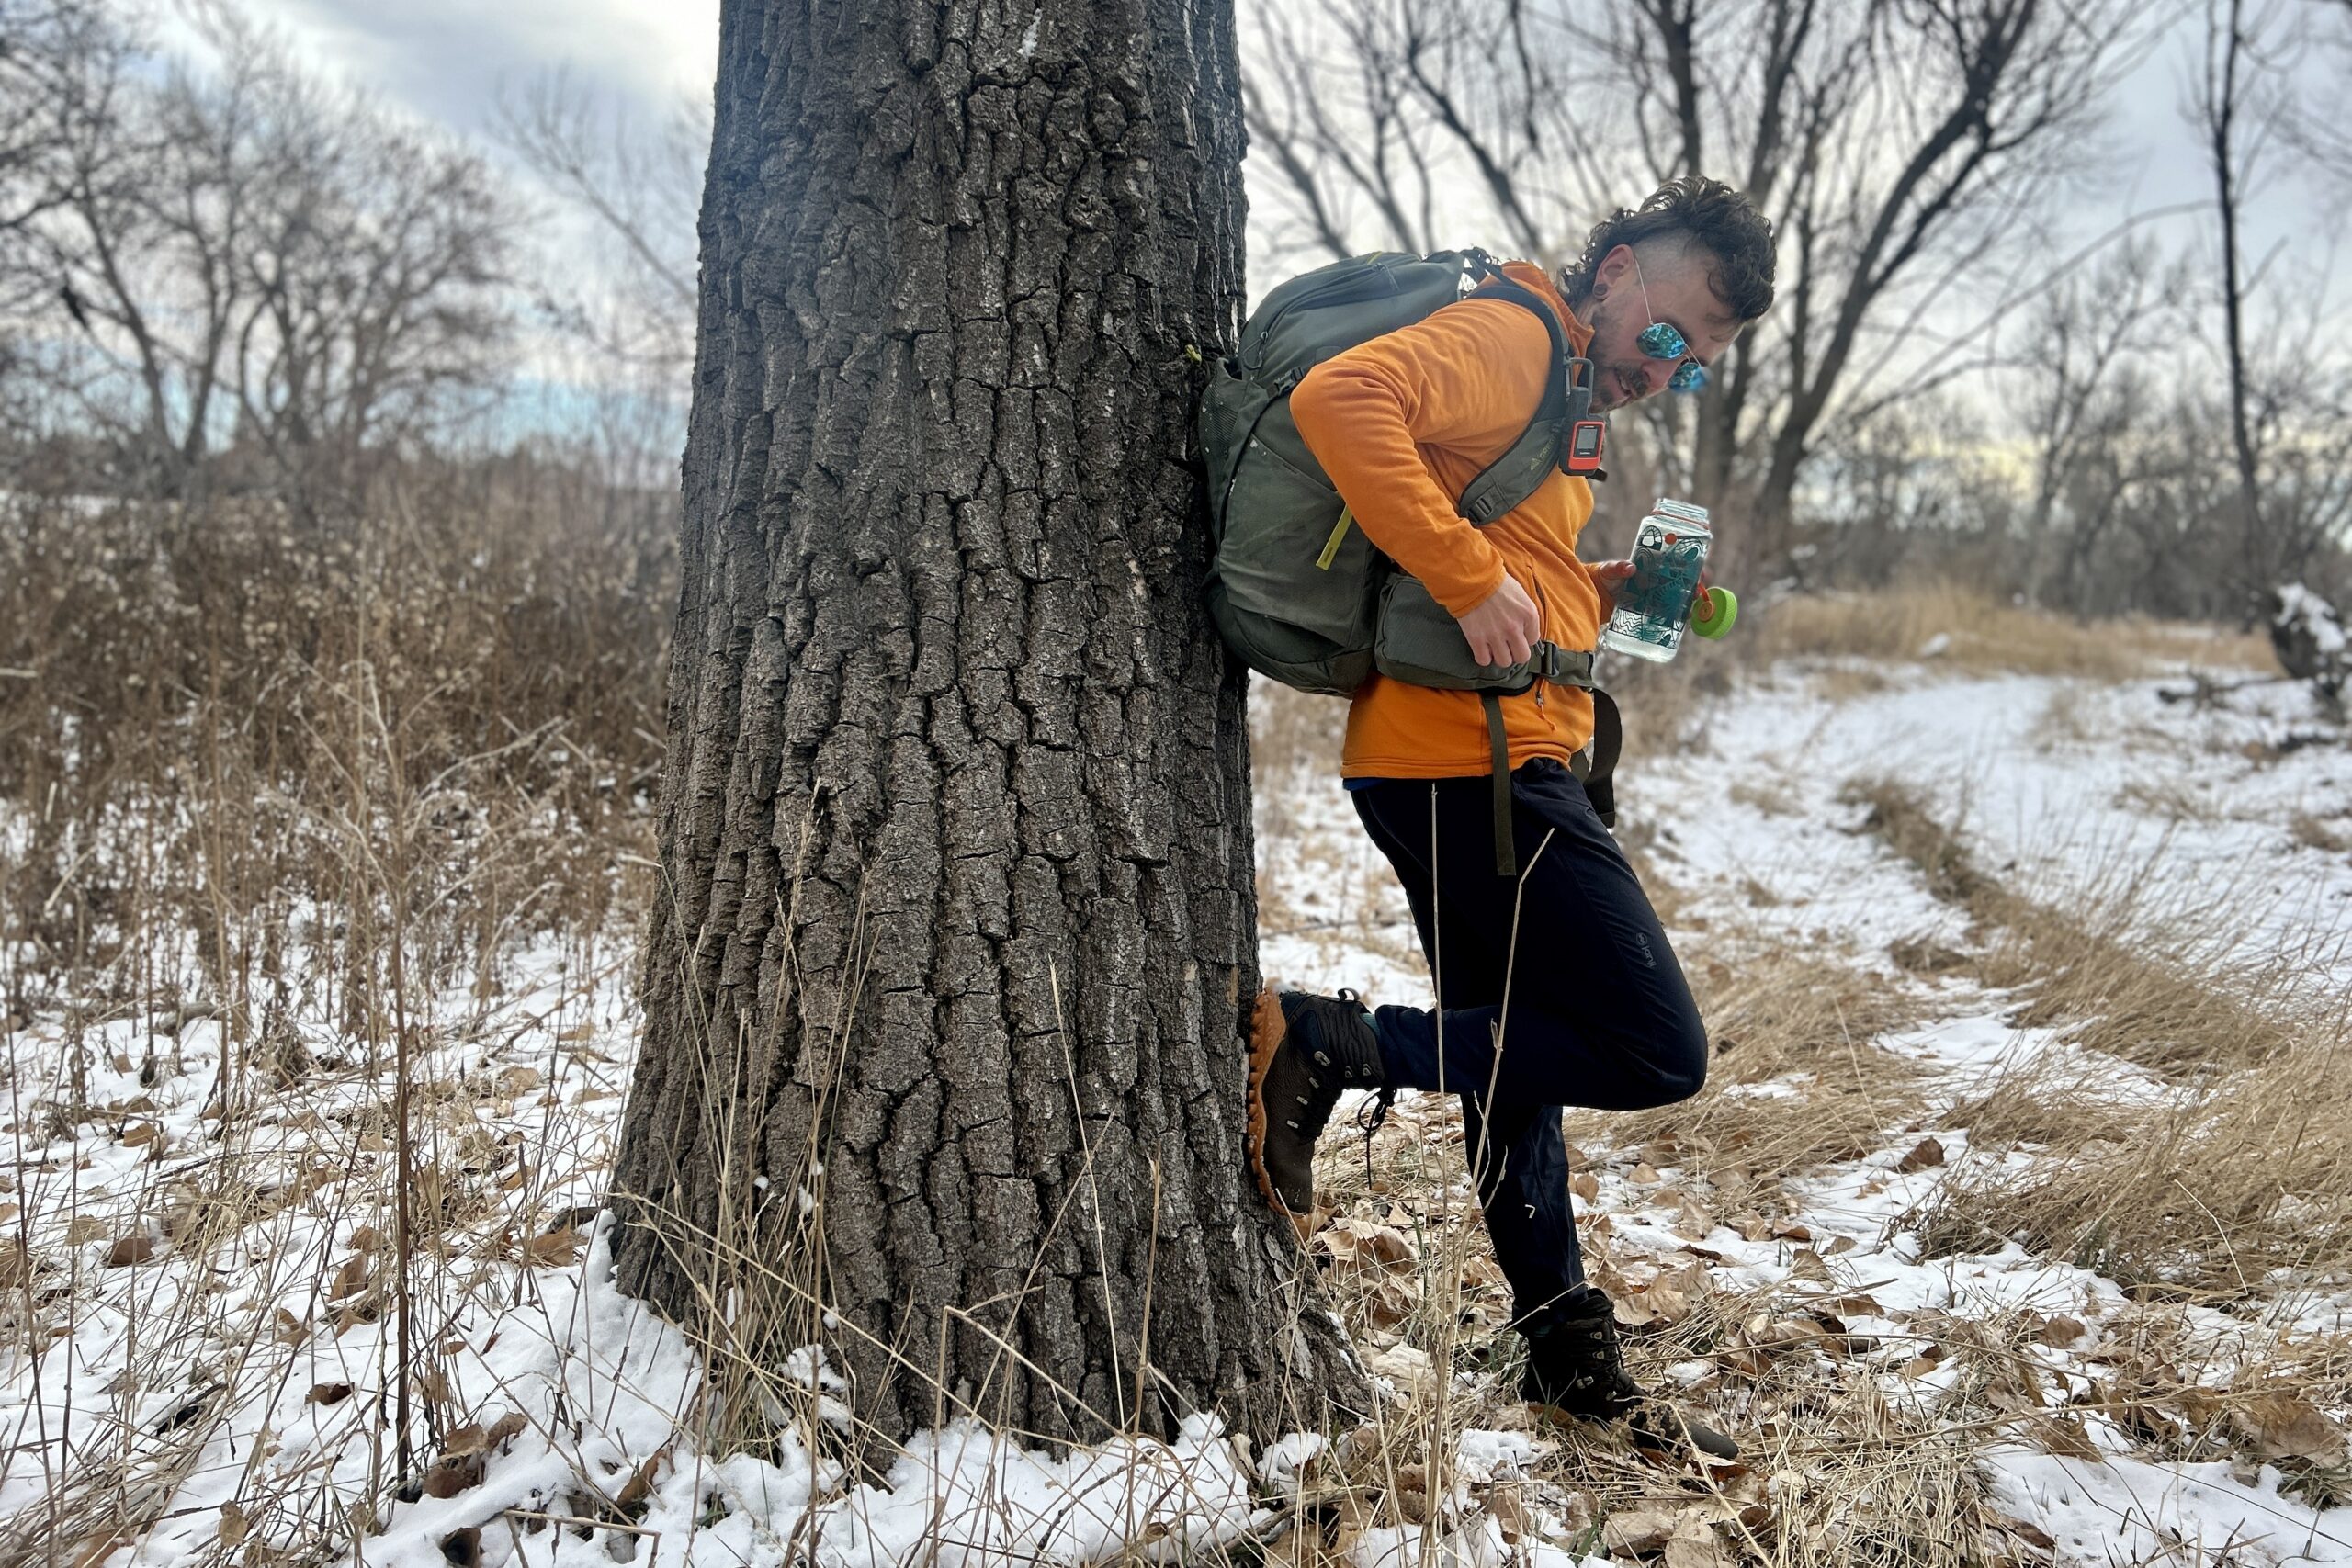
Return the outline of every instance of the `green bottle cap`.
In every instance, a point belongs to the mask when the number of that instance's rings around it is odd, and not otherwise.
[[[1691,630],[1698,636],[1711,639],[1722,637],[1731,629],[1737,616],[1737,602],[1735,594],[1726,588],[1717,586],[1708,589],[1708,595],[1712,607],[1712,615],[1692,620]]]

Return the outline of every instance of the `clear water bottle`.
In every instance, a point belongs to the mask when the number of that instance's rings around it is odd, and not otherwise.
[[[1639,526],[1632,553],[1633,575],[1617,589],[1614,612],[1598,639],[1604,649],[1657,663],[1674,658],[1690,616],[1713,539],[1705,508],[1676,500],[1660,499]]]

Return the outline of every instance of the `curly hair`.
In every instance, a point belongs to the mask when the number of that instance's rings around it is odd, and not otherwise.
[[[1562,270],[1559,285],[1571,301],[1587,296],[1600,262],[1615,246],[1672,236],[1705,250],[1715,261],[1708,277],[1713,293],[1740,322],[1754,321],[1768,310],[1773,299],[1776,241],[1771,223],[1745,194],[1722,182],[1693,175],[1668,182],[1634,209],[1620,209],[1592,228],[1578,260]]]

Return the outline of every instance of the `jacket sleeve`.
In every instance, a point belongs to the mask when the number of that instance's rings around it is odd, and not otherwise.
[[[1546,330],[1524,308],[1508,300],[1471,299],[1442,308],[1422,321],[1346,351],[1313,369],[1291,394],[1296,427],[1372,543],[1427,586],[1440,604],[1458,617],[1498,589],[1506,570],[1495,547],[1456,510],[1456,501],[1437,481],[1418,448],[1430,445],[1498,453],[1520,435],[1540,403],[1552,353]]]

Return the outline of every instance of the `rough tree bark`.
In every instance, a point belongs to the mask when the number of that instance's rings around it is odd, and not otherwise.
[[[785,1385],[819,1375],[794,1346],[820,1341],[857,1418],[887,1437],[969,1412],[1053,1438],[1170,1429],[1184,1412],[1213,1406],[1256,1432],[1322,1422],[1326,1398],[1361,1388],[1328,1314],[1301,1299],[1295,1245],[1242,1179],[1243,1016],[1254,983],[1255,916],[1244,694],[1197,602],[1205,553],[1197,480],[1183,460],[1197,362],[1235,338],[1241,298],[1240,107],[1229,0],[1053,0],[1008,6],[897,0],[732,0],[723,8],[715,138],[701,221],[701,303],[660,843],[663,883],[643,963],[646,1033],[616,1172],[620,1281]]]

